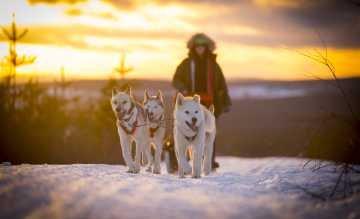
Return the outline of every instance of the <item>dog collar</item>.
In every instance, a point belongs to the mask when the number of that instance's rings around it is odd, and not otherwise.
[[[131,104],[132,104],[129,110],[128,110],[127,114],[130,114],[133,110],[135,106],[135,105],[131,100]]]
[[[152,128],[150,126],[149,130],[151,139],[152,138],[153,138],[155,133],[159,128],[161,126],[156,126],[158,127]]]
[[[132,124],[130,129],[125,126],[120,122],[119,123],[120,126],[125,132],[126,133],[129,135],[135,134],[133,133],[136,131],[137,125],[137,120],[134,120],[136,121]]]
[[[185,135],[183,131],[181,131],[185,139],[189,142],[190,142],[194,141],[198,134],[198,132],[194,132],[196,133],[192,136],[189,136]],[[193,129],[192,131],[194,131]]]
[[[197,136],[197,132],[194,136],[188,136],[184,135],[185,139],[190,142],[194,141]]]
[[[154,120],[158,122],[158,125],[155,127],[149,127],[149,129],[150,137],[153,138],[155,133],[156,133],[156,131],[160,128],[161,124],[161,123],[163,120],[164,115],[160,115],[162,116],[158,119],[160,120]],[[153,120],[152,122],[154,122]]]
[[[133,124],[129,124],[130,128],[127,127],[123,125],[123,122],[127,122],[127,124],[132,117],[133,117],[134,113],[135,104],[132,102],[131,108],[127,111],[127,114],[130,114],[128,118],[124,119],[119,119],[119,124],[122,129],[129,135],[131,135],[136,131],[137,125],[137,114],[135,120]]]

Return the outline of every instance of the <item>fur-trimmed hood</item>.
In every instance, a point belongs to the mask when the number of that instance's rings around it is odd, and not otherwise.
[[[203,33],[197,33],[190,38],[187,43],[187,47],[190,51],[195,45],[200,44],[202,44],[207,46],[210,52],[212,52],[216,49],[216,45],[215,43],[210,37]]]

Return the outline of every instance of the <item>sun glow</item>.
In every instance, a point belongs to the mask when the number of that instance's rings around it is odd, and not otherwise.
[[[29,32],[26,41],[18,44],[18,52],[37,56],[36,63],[18,68],[19,75],[37,75],[49,77],[56,77],[61,67],[65,66],[68,76],[74,78],[106,78],[113,75],[113,70],[118,63],[121,53],[125,52],[127,56],[127,64],[135,68],[128,76],[136,78],[152,78],[171,79],[176,67],[187,54],[186,41],[194,32],[205,32],[214,38],[218,45],[217,53],[219,62],[227,78],[250,78],[273,79],[310,79],[309,72],[325,78],[329,77],[327,70],[295,52],[297,50],[307,52],[322,48],[314,46],[302,46],[294,47],[293,51],[258,40],[263,45],[251,44],[246,43],[254,39],[267,37],[269,28],[259,28],[241,21],[237,23],[226,16],[232,9],[223,5],[219,5],[215,8],[205,4],[175,2],[162,5],[148,0],[144,3],[136,2],[126,7],[118,7],[105,1],[93,0],[72,5],[61,4],[57,5],[38,4],[29,6],[25,0],[6,0],[0,9],[0,24],[7,24],[11,23],[11,14],[15,11],[17,23],[23,28],[28,26]],[[360,63],[356,60],[360,59],[360,50],[356,48],[329,48],[329,54],[336,67],[338,74],[343,77],[352,76],[360,76]],[[289,1],[255,1],[254,4],[264,7],[298,7]],[[3,37],[0,37],[0,57],[7,55],[7,45]],[[257,15],[241,14],[241,16],[250,16],[251,21]],[[216,22],[210,22],[213,16],[218,16]]]

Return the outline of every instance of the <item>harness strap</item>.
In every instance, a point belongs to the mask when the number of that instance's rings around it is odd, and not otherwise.
[[[191,60],[190,65],[190,70],[191,86],[191,93],[194,93],[195,91],[195,61],[193,60]]]
[[[152,128],[150,126],[149,130],[151,139],[152,138],[153,138],[155,133],[159,128],[161,126],[156,126],[158,127]]]
[[[135,105],[131,100],[131,104],[132,104],[130,108],[127,113],[128,114],[133,111],[133,110],[135,106]]]
[[[162,115],[158,121],[158,125],[155,127],[154,128],[150,127],[149,126],[150,137],[153,138],[157,130],[160,128],[161,124],[161,123],[163,120],[164,115]]]
[[[188,136],[183,133],[184,132],[180,130],[185,138],[188,142],[193,142],[191,141],[195,140],[196,136],[197,138],[198,132],[196,132],[193,130],[195,133],[193,136]]]
[[[208,107],[214,103],[214,65],[212,59],[209,57],[207,57],[206,66],[207,64],[207,69],[206,76],[207,74],[206,81],[203,83],[206,83],[206,91],[201,93],[196,93],[201,96],[201,103],[206,106]],[[195,65],[195,61],[192,59],[190,62],[190,72],[191,88],[190,92],[191,94],[195,94],[196,87],[195,86],[195,76],[196,72],[195,71],[196,66]]]
[[[132,104],[130,108],[127,112],[127,114],[131,114],[130,115],[127,119],[123,119],[119,120],[121,119],[118,120],[119,122],[120,127],[124,130],[124,132],[128,134],[129,135],[133,135],[136,130],[138,122],[136,117],[136,119],[134,123],[132,124],[130,129],[123,125],[122,122],[122,121],[127,122],[131,119],[134,113],[133,110],[135,108],[135,104],[132,102],[131,102]]]
[[[193,140],[197,137],[197,133],[193,136],[188,136],[184,135],[185,139],[190,142],[195,141]]]
[[[137,120],[134,120],[136,121],[132,124],[132,128],[130,129],[129,129],[120,122],[120,125],[123,130],[129,135],[135,134],[133,133],[136,131],[137,125]]]

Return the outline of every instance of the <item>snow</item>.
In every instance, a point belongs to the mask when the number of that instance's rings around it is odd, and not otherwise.
[[[208,176],[197,179],[188,178],[180,179],[175,175],[166,174],[163,166],[163,175],[154,175],[143,171],[139,174],[128,174],[124,166],[116,165],[90,164],[58,165],[0,165],[0,218],[95,218],[195,218],[334,218],[360,218],[360,195],[355,195],[342,200],[324,202],[307,195],[299,186],[312,189],[326,185],[332,185],[338,173],[334,172],[330,167],[315,173],[308,169],[303,169],[304,160],[292,158],[267,158],[251,159],[228,157],[219,157],[221,167],[218,171]],[[360,174],[354,175],[353,180],[360,180]]]
[[[229,91],[230,95],[233,99],[278,99],[294,97],[299,97],[307,95],[309,92],[307,89],[303,88],[291,88],[278,86],[258,85],[234,85],[229,87]]]

